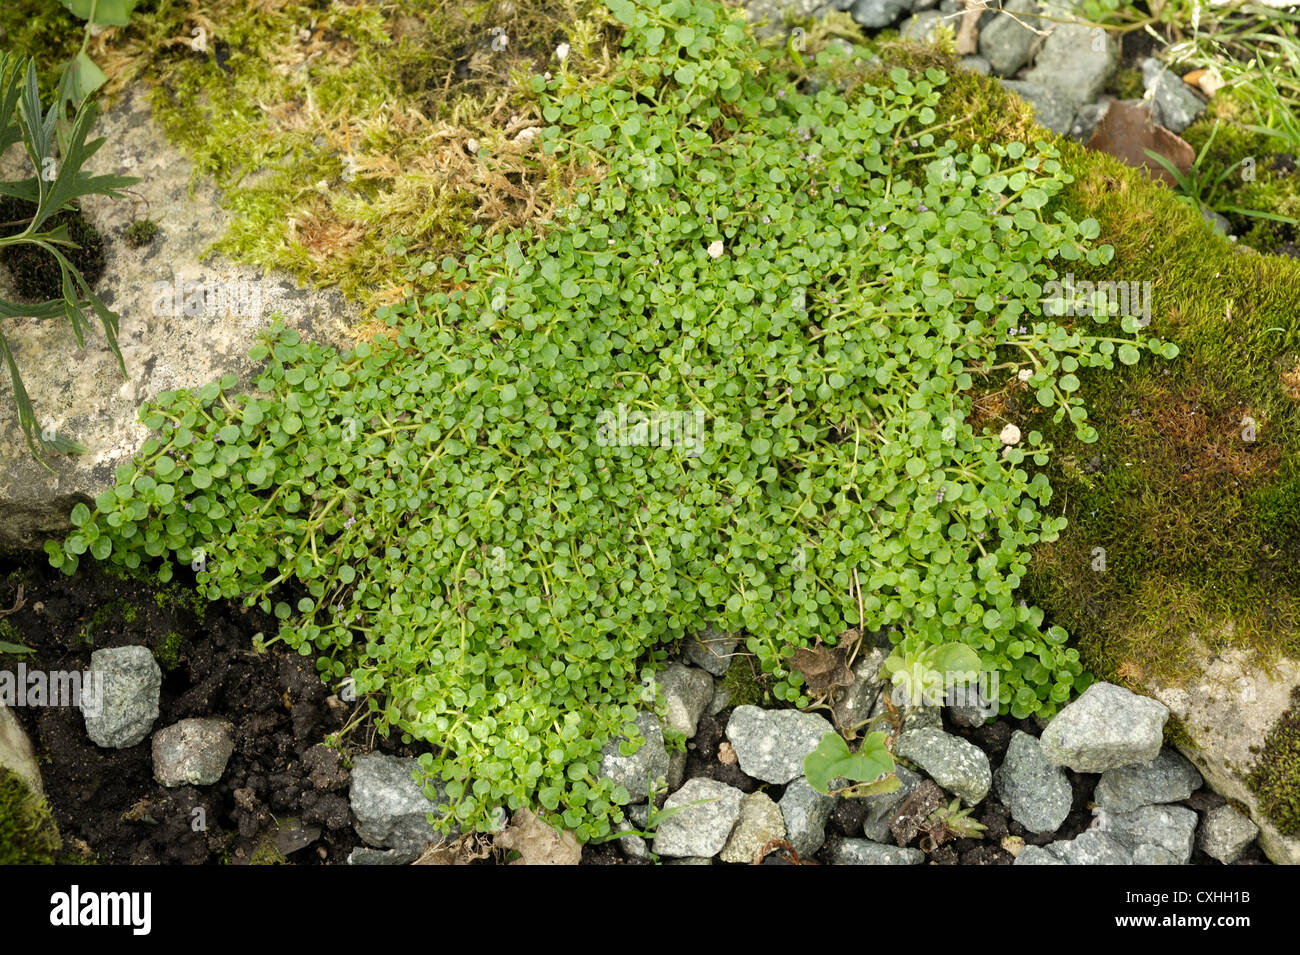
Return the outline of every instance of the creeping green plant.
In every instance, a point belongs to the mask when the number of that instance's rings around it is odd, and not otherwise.
[[[812,702],[791,652],[856,628],[895,629],[902,654],[959,642],[1000,675],[998,705],[1014,713],[1050,714],[1082,676],[1076,652],[1015,596],[1031,547],[1060,533],[1043,467],[1054,449],[1037,431],[1009,449],[973,416],[974,393],[996,375],[1023,371],[1034,399],[1092,441],[1077,371],[1174,351],[1138,327],[1067,327],[1042,314],[1044,288],[1062,263],[1110,261],[1095,220],[1074,221],[1054,200],[1070,178],[1050,144],[1013,142],[961,148],[936,110],[947,75],[895,69],[849,90],[809,92],[746,32],[742,12],[711,2],[609,0],[610,14],[625,28],[623,58],[602,87],[581,86],[565,71],[531,78],[551,163],[589,171],[549,222],[532,230],[471,236],[462,255],[428,265],[446,289],[382,311],[392,330],[342,354],[278,327],[251,355],[263,367],[254,394],[238,394],[234,377],[195,390],[161,394],[141,414],[153,435],[91,507],[74,510],[72,534],[46,546],[53,564],[71,572],[85,553],[132,567],[157,560],[165,577],[187,564],[205,595],[259,604],[281,620],[274,641],[315,659],[325,681],[352,679],[380,727],[431,745],[422,762],[444,781],[451,825],[486,826],[497,808],[536,807],[586,840],[608,836],[630,796],[600,772],[605,741],[634,734],[644,692],[673,642],[706,627],[741,632],[775,699],[800,707]],[[822,751],[872,785],[890,769],[877,737],[856,753]],[[840,770],[812,770],[823,787]]]

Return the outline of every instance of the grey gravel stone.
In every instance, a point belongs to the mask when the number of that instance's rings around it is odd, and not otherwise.
[[[902,785],[896,792],[865,797],[862,800],[866,812],[863,825],[863,834],[869,840],[882,843],[887,841],[891,834],[889,824],[901,804],[922,781],[922,776],[901,765],[896,765],[895,774]]]
[[[744,796],[741,802],[739,819],[720,855],[722,862],[751,864],[759,850],[772,841],[786,838],[786,829],[781,809],[766,793],[756,792]]]
[[[1021,850],[1012,865],[1068,865],[1065,861],[1042,847],[1031,845],[1026,845]]]
[[[152,742],[154,776],[163,786],[172,787],[187,785],[210,785],[219,781],[233,752],[233,726],[225,720],[194,718],[180,721],[155,733]]]
[[[1072,122],[1069,132],[1069,136],[1076,141],[1085,144],[1090,140],[1097,127],[1106,114],[1113,100],[1105,99],[1099,102],[1086,104],[1079,109]]]
[[[1150,93],[1155,121],[1175,133],[1180,133],[1205,111],[1206,105],[1181,78],[1166,69],[1158,59],[1150,56],[1141,63],[1144,87]]]
[[[1160,846],[1148,844],[1141,844],[1133,851],[1132,860],[1132,865],[1181,865],[1185,863],[1179,859],[1178,854]]]
[[[850,11],[852,17],[859,25],[874,29],[890,26],[910,10],[910,0],[856,0]]]
[[[712,698],[714,682],[708,671],[675,663],[665,668],[656,678],[667,706],[666,719],[667,727],[682,733],[688,739],[694,737],[701,717]]]
[[[961,798],[966,805],[973,806],[985,797],[992,784],[992,776],[988,759],[982,750],[965,740],[933,728],[924,728],[903,733],[896,743],[896,754],[916,764],[944,789]]]
[[[1071,786],[1063,770],[1046,759],[1036,738],[1017,729],[1013,734],[1003,762],[995,776],[998,795],[1010,811],[1013,819],[1033,832],[1041,834],[1053,833],[1062,825],[1069,813],[1073,797]]]
[[[838,840],[832,852],[832,860],[834,864],[843,865],[920,865],[925,863],[925,855],[919,849],[905,848],[882,844],[863,839],[846,839]]]
[[[421,853],[417,851],[390,849],[380,850],[363,846],[352,849],[347,859],[348,865],[405,865],[413,862]]]
[[[942,25],[941,16],[937,11],[929,10],[916,13],[905,21],[900,31],[901,38],[915,43],[926,44],[933,41],[936,29]]]
[[[1074,97],[1062,94],[1059,90],[1041,83],[1024,80],[1004,80],[999,81],[1004,88],[1018,95],[1033,107],[1035,118],[1039,124],[1057,133],[1064,134],[1069,132],[1078,105]]]
[[[1203,204],[1201,204],[1201,217],[1214,228],[1219,234],[1227,236],[1232,234],[1232,224],[1226,217],[1214,210]]]
[[[968,687],[962,686],[948,687],[944,711],[955,726],[974,728],[984,725],[990,717],[997,715],[997,705],[992,705],[985,699],[982,689],[973,685]]]
[[[83,691],[81,702],[87,734],[94,743],[100,747],[121,749],[136,745],[147,736],[159,714],[161,671],[151,652],[144,646],[127,646],[93,651],[91,655],[90,687]]]
[[[803,774],[804,757],[816,748],[824,734],[834,731],[832,725],[822,716],[790,709],[767,710],[754,706],[740,706],[733,711],[726,729],[726,735],[737,755],[741,769],[749,776],[769,783],[783,784]]]
[[[779,803],[787,834],[786,838],[801,857],[810,856],[818,850],[825,840],[825,827],[836,801],[834,797],[822,794],[813,789],[803,776],[789,783]]]
[[[859,726],[875,715],[880,695],[886,684],[880,676],[880,670],[893,649],[892,645],[884,631],[865,636],[852,669],[854,683],[839,689],[835,701],[835,708],[839,724],[848,727]]]
[[[713,865],[713,860],[709,857],[684,857],[680,858],[669,859],[666,863],[668,865]]]
[[[1109,833],[1096,830],[1088,830],[1072,840],[1052,843],[1048,851],[1057,855],[1069,865],[1132,865],[1132,849],[1122,841]]]
[[[649,844],[644,837],[637,835],[628,835],[617,838],[619,848],[627,858],[636,861],[650,861]],[[624,808],[625,822],[618,827],[619,831],[634,829],[645,832],[648,821],[648,804],[636,804]]]
[[[1071,119],[1084,103],[1091,103],[1099,97],[1119,66],[1119,45],[1108,31],[1078,23],[1045,23],[1043,28],[1052,30],[1034,58],[1034,68],[1023,72],[1022,81],[1052,90],[1065,104],[1071,116],[1061,125],[1051,127],[1059,133],[1069,133]],[[1046,4],[1049,16],[1064,18],[1077,17],[1069,4],[1059,1]]]
[[[1003,76],[1011,76],[1028,62],[1031,48],[1038,36],[1026,25],[1037,26],[1038,20],[1032,15],[1039,11],[1038,0],[1007,0],[1001,7],[1016,17],[1000,12],[985,26],[980,28],[978,44],[979,53],[987,59],[993,73]]]
[[[982,56],[976,55],[969,55],[961,58],[959,65],[962,69],[982,75],[989,76],[992,70],[991,65],[987,59]]]
[[[659,824],[653,844],[654,854],[667,857],[712,857],[723,849],[740,815],[743,792],[731,786],[705,777],[690,780],[667,799],[663,811],[669,814]]]
[[[666,790],[672,791],[680,787],[684,783],[688,756],[688,752],[672,750],[669,754],[669,767],[666,777]]]
[[[626,788],[634,801],[647,799],[651,785],[665,786],[670,769],[670,758],[665,746],[662,732],[658,718],[651,713],[639,712],[635,723],[645,742],[636,752],[629,756],[623,756],[619,750],[624,737],[612,740],[602,750],[601,775]]]
[[[1143,844],[1163,847],[1176,855],[1178,861],[1173,864],[1186,864],[1191,858],[1198,819],[1196,812],[1183,806],[1145,806],[1129,812],[1099,811],[1096,829],[1112,836],[1134,850]]]
[[[1107,770],[1098,781],[1093,802],[1105,809],[1122,812],[1134,810],[1147,805],[1178,802],[1186,799],[1203,784],[1202,777],[1192,764],[1173,747],[1164,747],[1153,761]]]
[[[1258,827],[1248,818],[1229,805],[1223,805],[1209,811],[1202,821],[1198,836],[1198,844],[1206,854],[1224,864],[1230,864],[1237,861],[1259,833]]]
[[[1043,754],[1054,763],[1067,766],[1078,772],[1101,773],[1114,768],[1151,761],[1159,754],[1163,740],[1163,728],[1170,712],[1163,704],[1109,683],[1096,683],[1056,715],[1040,738]]]
[[[400,855],[409,855],[414,860],[428,844],[444,837],[428,820],[432,812],[435,821],[446,817],[445,811],[439,810],[439,805],[446,797],[440,779],[427,778],[433,785],[437,799],[432,801],[425,793],[425,787],[413,776],[419,765],[416,758],[369,754],[354,758],[349,796],[352,812],[357,821],[355,828],[363,840],[373,846],[393,848]]]
[[[683,654],[687,661],[705,670],[717,678],[724,675],[732,662],[732,655],[735,651],[740,639],[740,633],[723,634],[711,629],[707,629],[684,640]]]
[[[731,699],[730,691],[719,681],[715,686],[713,694],[706,709],[706,713],[710,716],[716,716],[730,705]]]

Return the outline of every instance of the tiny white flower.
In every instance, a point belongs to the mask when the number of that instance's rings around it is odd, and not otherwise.
[[[558,59],[562,61],[566,59],[570,52],[570,46],[567,42],[563,42],[556,47],[555,54]]]
[[[1021,439],[1021,431],[1015,424],[1007,424],[1002,430],[999,436],[1002,443],[1009,446],[1017,444]]]
[[[713,258],[718,258],[723,254],[724,248],[723,244],[721,240],[716,240],[708,246],[707,253]]]

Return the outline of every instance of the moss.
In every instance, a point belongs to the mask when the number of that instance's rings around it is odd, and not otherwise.
[[[1146,93],[1141,70],[1134,68],[1124,68],[1117,72],[1111,84],[1111,90],[1117,98],[1125,100],[1142,99]]]
[[[1291,705],[1279,718],[1270,731],[1259,751],[1258,760],[1247,778],[1247,785],[1259,800],[1259,808],[1274,824],[1282,835],[1292,836],[1300,835],[1300,686],[1292,691]]]
[[[723,689],[728,694],[728,706],[759,705],[770,701],[770,694],[765,675],[758,671],[749,659],[741,657],[734,660],[722,678]]]
[[[273,839],[267,835],[259,842],[249,861],[248,865],[285,865],[289,864],[288,860],[277,848]]]
[[[1197,749],[1197,744],[1188,731],[1185,724],[1179,717],[1171,715],[1164,726],[1164,740],[1166,745],[1186,749]]]
[[[159,231],[159,226],[157,222],[146,218],[132,222],[125,232],[126,243],[133,248],[141,248],[153,241]]]
[[[1185,202],[1138,171],[1035,126],[1030,108],[985,77],[954,69],[951,57],[901,44],[881,46],[886,66],[943,67],[951,76],[937,122],[950,122],[948,133],[962,145],[1015,139],[1052,141],[1075,180],[1055,202],[1076,220],[1095,218],[1115,254],[1111,264],[1095,269],[1074,261],[1057,267],[1081,280],[1152,281],[1152,334],[1178,343],[1182,353],[1173,362],[1146,357],[1138,366],[1081,372],[1090,421],[1101,434],[1095,445],[1080,444],[1068,423],[1054,423],[1027,394],[994,377],[976,383],[986,394],[1005,393],[1000,414],[1025,429],[1038,428],[1056,449],[1046,470],[1053,489],[1053,505],[1070,523],[1057,541],[1036,546],[1021,593],[1071,632],[1086,665],[1099,676],[1138,686],[1182,681],[1200,667],[1197,645],[1246,648],[1263,666],[1280,655],[1300,656],[1300,539],[1292,532],[1300,519],[1300,319],[1293,306],[1300,265],[1290,259],[1257,254],[1217,236]],[[1225,141],[1228,156],[1258,141],[1235,131]],[[1249,416],[1257,426],[1256,441],[1242,439],[1243,420]],[[1099,547],[1105,549],[1105,572],[1091,570]]]
[[[153,655],[162,669],[169,672],[177,668],[180,661],[180,651],[185,641],[184,636],[175,631],[169,631],[153,649]]]
[[[62,845],[61,839],[45,801],[30,790],[20,776],[0,766],[0,865],[54,864]]]

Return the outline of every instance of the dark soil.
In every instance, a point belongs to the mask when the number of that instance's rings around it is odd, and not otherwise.
[[[20,244],[0,248],[0,259],[12,275],[18,296],[30,303],[62,298],[62,270],[52,254],[34,245]],[[41,231],[50,231],[61,225],[78,248],[60,247],[61,251],[92,288],[102,276],[105,265],[102,235],[78,212],[66,210],[52,217],[42,226]],[[0,197],[0,235],[10,236],[23,231],[36,210],[34,203],[11,197]]]
[[[158,729],[190,717],[217,717],[235,725],[235,750],[221,781],[209,787],[168,789],[154,781],[150,740],[124,750],[100,749],[87,738],[81,713],[73,707],[20,707],[15,710],[37,748],[50,805],[67,846],[100,863],[198,863],[279,861],[288,850],[294,863],[341,862],[360,841],[352,830],[347,794],[349,777],[338,752],[321,745],[327,734],[340,730],[348,713],[317,677],[311,659],[273,648],[261,656],[251,650],[253,634],[276,632],[270,616],[226,603],[205,604],[183,586],[114,577],[90,560],[72,578],[50,568],[37,559],[0,561],[0,603],[12,607],[21,584],[24,604],[3,621],[9,634],[37,650],[22,658],[28,668],[85,671],[93,649],[133,645],[149,646],[164,669]],[[17,659],[0,656],[0,665],[11,670]]]

